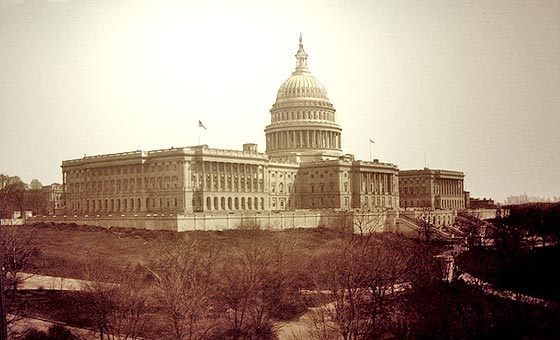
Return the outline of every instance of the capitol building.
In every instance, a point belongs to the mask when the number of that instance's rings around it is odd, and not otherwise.
[[[308,69],[306,52],[300,35],[295,68],[290,77],[281,84],[270,112],[270,124],[265,127],[266,149],[264,153],[258,152],[257,144],[245,143],[239,151],[216,149],[203,145],[147,151],[143,150],[85,157],[62,162],[64,213],[51,217],[83,224],[177,230],[235,228],[251,218],[262,226],[281,227],[307,227],[327,224],[341,212],[356,211],[367,212],[381,218],[384,228],[392,228],[398,224],[399,214],[416,204],[434,207],[433,201],[441,198],[440,193],[452,193],[452,209],[464,208],[463,172],[444,172],[445,181],[438,181],[433,175],[415,178],[411,172],[406,177],[407,194],[415,195],[413,187],[425,185],[427,189],[417,189],[423,200],[406,197],[406,207],[402,207],[399,186],[399,168],[395,165],[374,160],[368,161],[356,160],[354,156],[343,152],[341,141],[342,129],[338,123],[337,112],[330,101],[325,88]],[[445,210],[449,216],[453,210]]]

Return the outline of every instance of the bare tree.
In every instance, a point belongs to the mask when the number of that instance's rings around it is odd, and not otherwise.
[[[46,209],[46,203],[43,198],[42,189],[28,189],[24,193],[23,209],[32,211],[35,214],[43,213]]]
[[[33,243],[34,236],[30,231],[26,231],[20,228],[16,229],[12,228],[2,228],[0,231],[0,263],[3,271],[2,275],[7,288],[17,290],[19,284],[21,284],[21,278],[19,273],[26,270],[39,255],[39,249]]]
[[[43,187],[42,183],[38,180],[36,179],[32,179],[29,185],[29,189],[32,190],[39,190]]]
[[[39,255],[39,250],[33,243],[33,234],[18,228],[3,227],[0,231],[0,310],[0,331],[1,339],[6,339],[7,334],[13,337],[15,333],[13,327],[22,318],[18,314],[23,314],[27,307],[27,305],[24,301],[11,299],[22,282],[21,272],[26,270],[30,265]],[[10,316],[6,311],[7,302],[11,302]]]
[[[394,235],[388,236],[381,234],[370,234],[366,236],[353,235],[344,239],[329,254],[322,254],[317,260],[318,290],[326,293],[329,302],[323,305],[323,312],[330,316],[322,319],[335,329],[341,339],[348,340],[375,339],[383,332],[380,326],[380,318],[386,312],[385,307],[395,292],[397,285],[405,283],[409,255],[405,247],[400,244],[403,240]],[[327,329],[326,324],[322,329]]]
[[[23,211],[24,194],[26,186],[19,177],[15,176],[8,176],[0,173],[0,217],[5,218],[11,217],[12,213],[15,211]]]
[[[221,271],[222,277],[220,281],[218,301],[226,307],[225,316],[230,328],[225,337],[232,339],[262,340],[275,338],[276,326],[272,320],[285,317],[286,310],[295,307],[290,301],[294,301],[297,294],[296,282],[294,253],[298,243],[282,235],[269,238],[267,233],[260,231],[248,231],[231,255],[226,257]]]
[[[424,213],[418,218],[417,219],[417,224],[420,228],[419,231],[420,237],[422,237],[426,243],[431,243],[435,230],[435,225],[431,222],[430,218],[430,214]]]
[[[212,313],[212,304],[210,300],[211,285],[213,280],[217,255],[214,250],[206,251],[202,250],[198,244],[190,240],[162,245],[160,253],[149,267],[156,278],[157,296],[165,316],[167,333],[166,338],[176,340],[198,340],[206,338],[210,330],[216,326],[216,321],[211,319]]]
[[[375,232],[379,232],[383,231],[383,220],[382,215],[378,214],[373,214],[371,211],[367,210],[365,211],[359,211],[355,212],[353,218],[354,232],[356,232],[360,235],[364,235],[369,234]]]
[[[89,262],[86,271],[88,280],[79,304],[85,306],[85,311],[99,333],[100,340],[137,340],[143,332],[150,328],[151,314],[147,304],[148,295],[142,279],[138,274],[129,268],[119,271],[111,270],[103,260],[96,259]]]

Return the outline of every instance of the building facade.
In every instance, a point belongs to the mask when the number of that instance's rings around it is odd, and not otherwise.
[[[417,170],[403,170],[399,171],[400,206],[403,208],[445,209],[465,209],[464,173],[458,171],[444,170],[440,170],[424,168]]]
[[[242,212],[283,211],[302,209],[357,209],[373,211],[399,210],[399,183],[397,166],[388,163],[359,161],[352,156],[343,154],[341,143],[341,128],[338,124],[336,111],[328,98],[326,90],[307,68],[307,56],[300,35],[299,48],[296,54],[296,69],[280,87],[275,102],[270,110],[271,122],[265,129],[266,141],[266,153],[258,153],[256,144],[245,144],[240,151],[210,148],[206,145],[148,151],[137,151],[85,157],[62,162],[65,215],[142,216],[188,214],[204,212],[221,213]]]

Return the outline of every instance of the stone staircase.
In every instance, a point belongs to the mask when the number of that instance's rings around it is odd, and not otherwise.
[[[432,236],[437,239],[440,239],[450,241],[463,241],[465,234],[459,229],[451,226],[439,228],[434,226],[431,227]],[[406,216],[400,215],[397,222],[402,228],[406,228],[421,235],[424,231],[424,228],[422,226],[423,221]]]

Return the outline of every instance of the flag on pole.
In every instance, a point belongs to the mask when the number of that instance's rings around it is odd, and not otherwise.
[[[207,129],[201,121],[200,119],[198,122],[198,127],[201,128],[201,127],[205,129],[206,130]]]
[[[375,140],[374,142],[371,138],[369,139],[370,143],[375,143]]]

